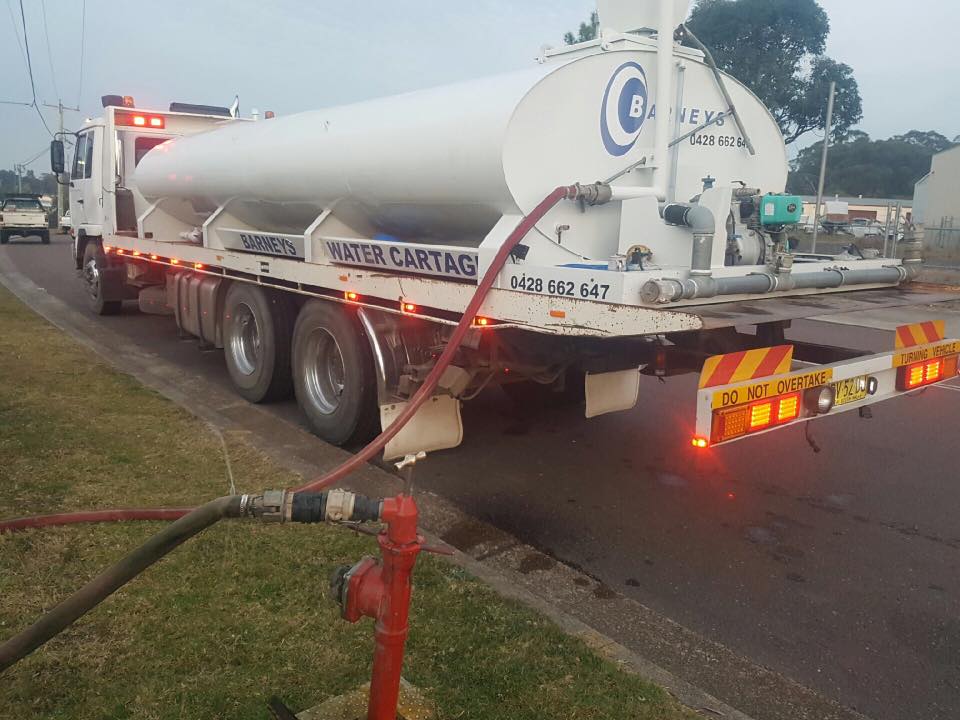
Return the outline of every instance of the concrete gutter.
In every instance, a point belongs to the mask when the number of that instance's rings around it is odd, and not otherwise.
[[[842,720],[865,720],[864,716],[687,629],[615,591],[584,572],[561,563],[500,530],[467,515],[444,498],[422,491],[418,496],[426,535],[458,549],[452,560],[495,589],[500,595],[520,602],[550,618],[557,625],[624,669],[666,689],[682,703],[705,717],[742,720]],[[324,443],[303,429],[146,352],[111,330],[106,322],[68,306],[16,271],[4,254],[0,252],[0,283],[38,314],[122,373],[130,375],[227,435],[238,435],[282,466],[305,477],[312,477],[348,458],[349,453]],[[397,477],[371,464],[350,478],[349,488],[372,495],[394,494],[400,489]]]

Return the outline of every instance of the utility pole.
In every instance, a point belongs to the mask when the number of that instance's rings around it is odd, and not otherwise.
[[[831,82],[830,87],[825,126],[825,131],[817,196],[817,200],[813,233],[812,248],[811,252],[816,254],[820,218],[828,156],[832,131],[832,121],[836,89],[836,82]]]
[[[14,168],[17,174],[18,182],[18,193],[22,193],[22,175],[24,167],[23,165],[18,163],[19,164],[15,164]]]
[[[57,216],[56,220],[59,226],[61,217],[66,213],[67,209],[66,186],[61,175],[57,175]],[[64,119],[64,109],[79,112],[79,107],[76,108],[64,107],[61,98],[56,105],[44,103],[44,106],[58,109],[59,119],[59,126],[58,139],[62,140],[65,132]]]

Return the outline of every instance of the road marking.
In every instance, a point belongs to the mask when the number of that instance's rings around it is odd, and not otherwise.
[[[960,392],[960,387],[956,386],[948,385],[935,385],[934,387],[941,389],[947,390],[951,390],[956,392]]]

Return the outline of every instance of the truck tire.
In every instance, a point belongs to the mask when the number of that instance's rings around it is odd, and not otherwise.
[[[288,294],[244,283],[235,282],[229,286],[224,302],[223,337],[227,368],[234,386],[242,397],[252,403],[271,402],[289,397],[292,391],[290,355],[292,330],[296,313],[294,304]]]
[[[299,313],[293,335],[293,365],[294,387],[298,403],[316,435],[334,445],[351,445],[369,440],[379,428],[377,385],[370,345],[355,314],[329,302],[313,300],[306,303]]]
[[[50,232],[51,231],[47,230],[40,233],[40,237],[42,244],[50,244]]]
[[[86,286],[89,306],[94,313],[101,316],[114,315],[120,313],[122,306],[122,300],[106,300],[102,278],[102,272],[107,266],[107,259],[100,243],[91,239],[85,246],[82,267],[82,277]]]
[[[4,245],[8,243],[9,237],[7,230],[0,230],[0,245]]]

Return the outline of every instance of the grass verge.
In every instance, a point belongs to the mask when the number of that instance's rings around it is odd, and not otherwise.
[[[264,701],[275,693],[298,711],[356,687],[369,676],[373,631],[368,621],[352,626],[341,620],[325,589],[331,568],[377,552],[372,541],[335,528],[221,523],[173,553],[50,643],[5,673],[0,683],[0,717],[66,719],[269,718]],[[200,421],[128,377],[118,374],[0,289],[0,518],[63,510],[129,506],[183,506],[228,493],[220,441]],[[501,598],[455,565],[427,556],[418,565],[405,676],[436,703],[439,718],[692,718],[661,690],[623,672],[530,610]],[[159,528],[155,523],[50,528],[0,537],[0,641],[15,633]],[[297,479],[245,444],[242,436],[227,437],[239,492],[292,485]]]

